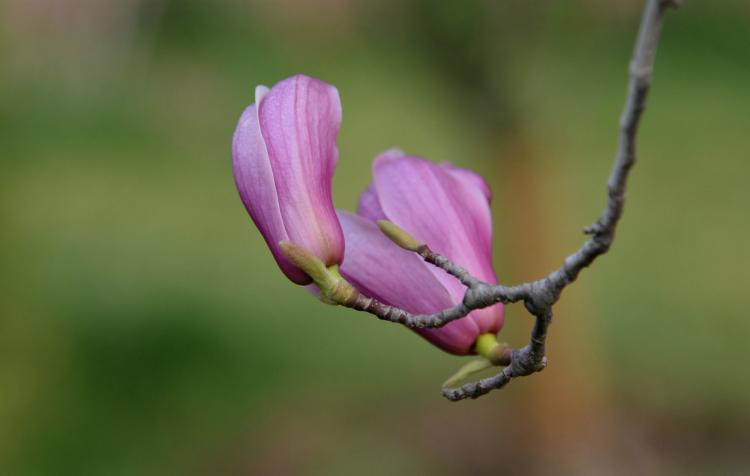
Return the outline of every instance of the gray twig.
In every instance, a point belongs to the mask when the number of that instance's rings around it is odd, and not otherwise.
[[[578,250],[566,258],[561,267],[539,280],[510,287],[485,283],[471,276],[467,271],[423,245],[417,251],[425,261],[441,268],[461,281],[467,288],[462,303],[434,314],[416,315],[364,296],[358,296],[352,307],[375,315],[381,319],[400,323],[415,328],[438,327],[465,316],[473,310],[487,307],[498,302],[507,303],[523,301],[527,309],[536,318],[529,345],[512,352],[511,363],[495,376],[456,388],[443,388],[443,396],[453,401],[477,397],[504,386],[513,378],[529,375],[546,367],[545,348],[547,329],[553,317],[552,308],[565,288],[577,279],[579,273],[601,255],[608,251],[614,239],[617,224],[623,212],[628,174],[636,160],[635,147],[639,121],[645,106],[650,85],[656,51],[666,9],[680,5],[678,0],[648,0],[645,6],[630,66],[628,91],[620,122],[620,134],[615,161],[608,182],[608,198],[605,209],[595,223],[585,228],[584,232],[590,236]]]

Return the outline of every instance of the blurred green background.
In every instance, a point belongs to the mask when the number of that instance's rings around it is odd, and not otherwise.
[[[323,305],[283,278],[240,203],[230,174],[230,141],[238,115],[253,99],[253,88],[303,71],[337,85],[345,108],[334,196],[338,207],[351,209],[370,178],[370,160],[389,147],[476,169],[487,178],[494,192],[495,265],[504,284],[543,276],[582,242],[581,228],[595,219],[603,206],[626,83],[626,70],[642,3],[581,0],[558,2],[491,1],[233,0],[0,0],[0,473],[4,475],[232,475],[747,474],[750,469],[750,374],[744,366],[750,327],[746,309],[750,229],[747,193],[750,93],[750,6],[745,0],[690,1],[668,16],[624,218],[614,248],[565,293],[550,331],[548,370],[476,401],[451,404],[439,395],[440,382],[465,361],[436,350],[407,330],[354,312]],[[532,321],[521,306],[510,307],[502,338],[517,346],[525,343]]]

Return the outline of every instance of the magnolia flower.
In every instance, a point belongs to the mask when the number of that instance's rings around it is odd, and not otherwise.
[[[466,289],[458,280],[439,269],[424,262],[417,254],[400,249],[380,232],[375,221],[386,219],[401,227],[418,240],[468,270],[474,276],[493,285],[497,282],[491,261],[491,220],[489,207],[490,193],[485,181],[473,172],[446,164],[437,164],[393,150],[379,155],[373,163],[374,182],[362,194],[356,214],[338,211],[347,245],[341,274],[362,293],[413,313],[433,313],[461,302]],[[487,308],[474,310],[467,316],[436,329],[417,329],[418,333],[435,345],[451,353],[462,355],[471,353],[479,335],[489,333],[496,334],[503,325],[504,311],[502,303]]]
[[[279,266],[289,279],[298,284],[308,284],[312,279],[284,256],[278,243],[285,240],[300,247],[319,259],[327,266],[341,264],[344,254],[344,237],[332,203],[331,181],[338,158],[336,139],[341,124],[341,106],[337,88],[301,74],[279,82],[270,89],[260,85],[255,92],[255,103],[246,108],[240,118],[234,134],[232,147],[234,179],[241,198],[248,212],[263,236]]]

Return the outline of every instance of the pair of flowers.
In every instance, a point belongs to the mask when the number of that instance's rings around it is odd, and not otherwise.
[[[335,209],[331,198],[331,181],[338,159],[336,139],[341,123],[341,104],[336,88],[317,79],[299,75],[281,81],[270,89],[261,86],[256,88],[254,104],[244,110],[234,134],[232,151],[235,182],[244,205],[263,236],[281,269],[290,280],[301,285],[311,284],[313,279],[286,256],[283,243],[292,243],[319,259],[333,272],[337,271],[361,293],[413,313],[426,314],[439,311],[461,301],[465,288],[457,279],[425,263],[415,254],[401,249],[379,231],[377,220],[389,220],[407,231],[419,241],[467,269],[472,275],[488,283],[497,283],[491,262],[491,242],[490,191],[483,179],[474,172],[447,164],[436,164],[394,149],[380,154],[373,162],[374,181],[361,195],[356,214]],[[438,329],[416,329],[418,333],[443,350],[460,355],[472,353],[478,336],[489,333],[496,334],[503,324],[503,306],[499,304],[471,313]]]

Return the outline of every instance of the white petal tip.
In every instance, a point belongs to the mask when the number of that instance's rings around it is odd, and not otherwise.
[[[268,87],[261,85],[260,85],[255,88],[255,104],[260,104],[261,101],[269,91],[270,91]]]

